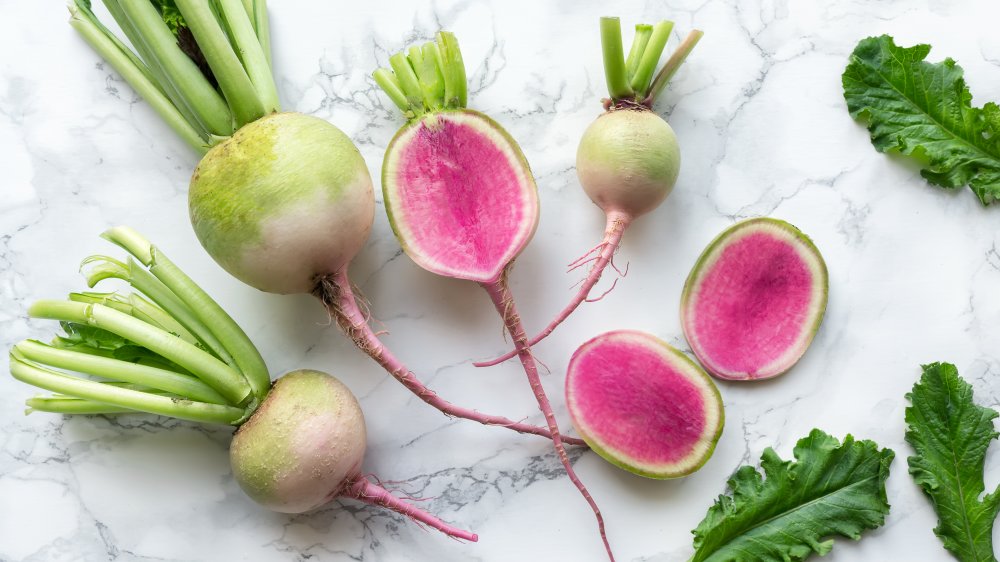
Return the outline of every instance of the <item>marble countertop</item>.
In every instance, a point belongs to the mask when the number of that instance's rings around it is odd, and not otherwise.
[[[813,238],[830,266],[830,302],[824,325],[802,362],[782,379],[750,385],[720,383],[728,420],[716,453],[703,469],[688,478],[662,482],[633,477],[590,453],[576,456],[576,468],[602,508],[620,561],[685,561],[691,554],[691,532],[737,465],[756,461],[767,445],[789,458],[793,443],[814,427],[873,440],[898,452],[888,487],[892,511],[885,526],[857,543],[840,539],[828,561],[950,560],[931,531],[936,517],[905,471],[904,398],[924,362],[951,361],[975,386],[980,403],[995,405],[1000,397],[1000,233],[997,209],[983,209],[968,189],[949,192],[927,185],[912,164],[874,152],[863,127],[848,117],[839,82],[848,55],[861,37],[890,32],[900,44],[933,43],[932,61],[951,55],[965,68],[977,104],[1000,97],[1000,38],[994,30],[1000,7],[988,0],[928,1],[891,0],[804,1],[627,0],[612,8],[628,24],[673,18],[678,36],[696,25],[707,33],[658,105],[682,142],[683,166],[675,192],[658,211],[635,222],[617,258],[630,273],[604,301],[586,305],[535,351],[552,372],[543,379],[564,429],[570,426],[562,401],[562,376],[572,349],[600,331],[617,328],[645,329],[683,348],[677,308],[684,277],[709,239],[741,218],[768,215],[791,221]],[[6,27],[0,38],[0,139],[3,169],[0,203],[0,343],[4,349],[25,337],[48,337],[53,324],[25,318],[28,303],[84,288],[76,264],[87,254],[118,252],[96,236],[107,227],[124,223],[142,229],[218,298],[258,343],[274,374],[306,366],[333,372],[359,396],[367,416],[370,445],[365,467],[398,493],[424,498],[422,506],[481,535],[479,544],[460,544],[380,510],[346,500],[302,516],[268,513],[243,495],[231,477],[226,450],[232,430],[142,416],[113,419],[21,414],[32,388],[0,376],[0,560],[324,560],[603,561],[593,517],[565,475],[546,440],[445,418],[416,399],[349,343],[311,297],[264,295],[230,278],[203,253],[188,224],[186,187],[197,158],[73,32],[59,3],[0,0]],[[604,218],[578,187],[573,160],[581,132],[599,112],[604,89],[597,23],[611,8],[598,1],[462,1],[357,3],[285,0],[271,3],[276,73],[284,107],[329,119],[355,139],[377,179],[383,150],[402,121],[368,76],[390,54],[443,28],[457,32],[469,70],[471,106],[491,114],[518,139],[537,177],[543,209],[539,230],[512,273],[511,284],[530,332],[540,327],[564,304],[579,273],[566,275],[563,267],[599,241]],[[485,294],[473,284],[433,277],[403,256],[379,207],[372,237],[350,271],[389,333],[384,340],[428,384],[455,403],[542,423],[519,364],[476,370],[470,362],[506,350],[499,321]],[[1000,479],[996,445],[989,458],[987,486]]]

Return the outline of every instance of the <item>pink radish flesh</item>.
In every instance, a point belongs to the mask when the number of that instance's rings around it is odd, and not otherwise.
[[[432,114],[401,130],[388,150],[383,176],[383,187],[392,225],[409,256],[425,269],[442,275],[487,283],[495,281],[531,238],[537,223],[538,208],[534,182],[520,152],[503,131],[489,118],[469,110]]]
[[[722,378],[746,380],[769,378],[786,372],[805,353],[823,317],[827,296],[827,271],[821,256],[810,240],[790,224],[772,219],[755,219],[737,224],[718,237],[702,255],[687,280],[682,303],[682,323],[685,334],[695,354],[708,371]]]
[[[634,473],[654,478],[668,478],[686,475],[700,467],[712,453],[723,427],[723,409],[718,391],[707,374],[680,352],[654,336],[636,331],[617,331],[604,334],[587,342],[576,351],[569,365],[566,384],[567,404],[576,428],[593,449],[610,462]]]

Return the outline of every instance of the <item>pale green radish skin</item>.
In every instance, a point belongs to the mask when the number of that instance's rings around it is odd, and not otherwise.
[[[321,371],[299,370],[285,375],[277,381],[263,403],[235,434],[230,450],[231,466],[237,481],[248,496],[272,510],[287,513],[300,513],[320,507],[342,493],[352,478],[359,474],[366,446],[366,430],[362,411],[355,397],[343,383]]]
[[[668,123],[653,112],[645,109],[624,108],[612,110],[602,115],[589,126],[582,137],[577,154],[577,171],[582,187],[592,201],[608,214],[623,213],[632,219],[656,209],[672,191],[679,173],[681,157],[676,135]]]
[[[194,172],[189,189],[189,207],[192,225],[203,246],[224,269],[248,285],[272,293],[309,293],[315,288],[318,278],[333,274],[347,266],[368,238],[374,217],[374,201],[371,177],[359,151],[345,134],[324,120],[296,113],[274,113],[247,125],[209,151]]]

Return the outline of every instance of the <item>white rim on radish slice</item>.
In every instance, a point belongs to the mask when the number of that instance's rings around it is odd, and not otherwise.
[[[699,469],[712,454],[724,426],[724,412],[720,394],[709,376],[684,354],[651,334],[637,331],[623,330],[605,333],[590,340],[577,349],[569,364],[566,381],[566,402],[575,427],[592,449],[609,462],[632,473],[650,478],[663,479],[685,476]]]
[[[703,252],[688,277],[682,294],[681,319],[683,331],[695,355],[708,372],[718,377],[733,380],[756,380],[770,378],[787,372],[802,356],[812,341],[825,313],[828,291],[828,272],[822,257],[810,239],[791,224],[777,219],[757,218],[738,223],[720,234]]]

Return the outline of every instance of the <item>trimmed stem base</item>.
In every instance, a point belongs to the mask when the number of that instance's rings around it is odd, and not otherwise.
[[[560,433],[553,410],[542,386],[535,361],[531,353],[528,340],[508,286],[505,272],[496,283],[480,284],[488,293],[506,328],[515,344],[517,352],[539,406],[546,419],[554,447],[570,479],[590,506],[596,517],[601,538],[611,562],[615,560],[607,538],[603,517],[596,503],[587,489],[577,476],[564,447],[564,439]]]
[[[314,293],[323,303],[345,333],[354,343],[408,389],[425,402],[448,416],[467,419],[487,425],[504,427],[518,432],[551,438],[550,430],[529,424],[514,421],[505,417],[485,414],[474,410],[457,406],[443,399],[425,385],[397,358],[387,349],[368,325],[368,320],[359,308],[345,269],[331,276],[320,280]],[[582,439],[566,438],[567,443],[580,446],[586,446]]]
[[[600,280],[604,271],[610,263],[619,246],[623,235],[631,221],[631,217],[623,213],[613,212],[608,214],[606,228],[602,243],[598,246],[600,250],[596,260],[579,289],[566,307],[537,335],[528,342],[528,346],[534,346],[554,331],[557,326],[567,319],[570,314],[584,302],[590,302],[589,295],[591,290]],[[486,367],[498,364],[514,357],[517,353],[516,349],[492,360],[473,363],[477,367]],[[586,259],[586,255],[581,260]]]
[[[373,505],[389,509],[455,538],[472,542],[478,542],[477,534],[454,527],[444,522],[440,519],[392,495],[388,491],[359,475],[351,480],[342,492],[340,497],[349,497]]]

